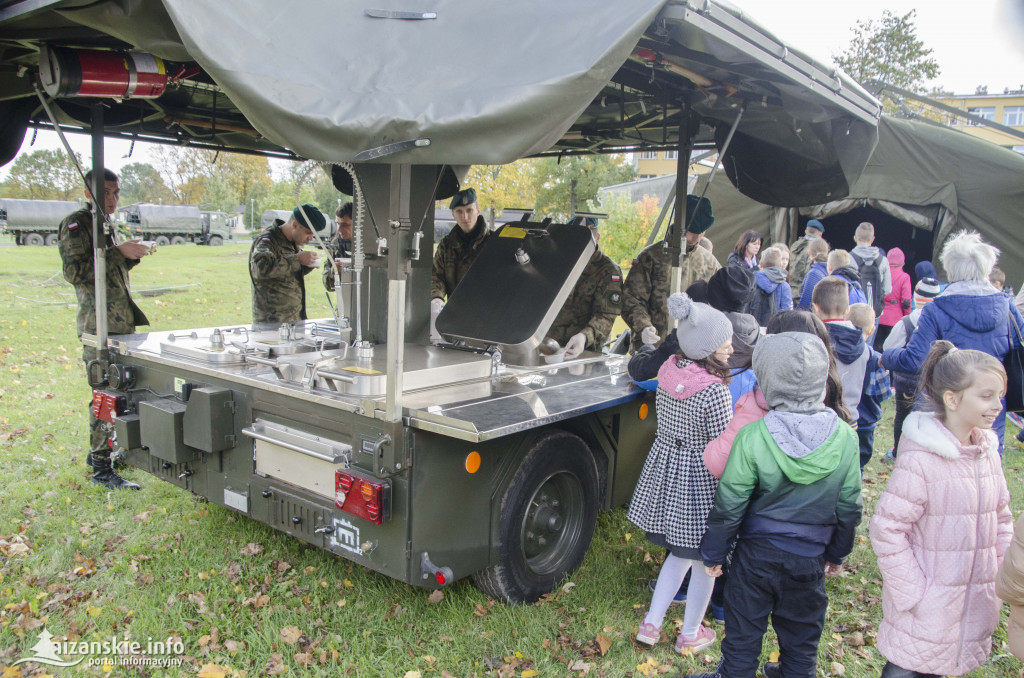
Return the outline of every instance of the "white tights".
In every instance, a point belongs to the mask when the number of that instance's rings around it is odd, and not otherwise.
[[[706,574],[702,561],[685,559],[672,555],[668,555],[659,574],[653,595],[650,609],[644,621],[660,627],[668,609],[685,576],[688,569],[693,568],[687,591],[687,599],[682,632],[683,637],[692,638],[696,635],[709,603],[714,585],[714,579]]]

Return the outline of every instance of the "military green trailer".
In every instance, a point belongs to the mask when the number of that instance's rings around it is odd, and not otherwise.
[[[226,213],[210,210],[200,210],[196,205],[181,205],[139,203],[121,207],[118,211],[127,231],[131,237],[155,242],[156,246],[181,245],[190,242],[202,245],[221,246],[225,240],[231,237]]]
[[[102,313],[93,342],[103,353],[92,366],[95,414],[115,432],[115,445],[134,467],[294,537],[414,586],[437,588],[467,576],[488,593],[512,601],[535,600],[579,564],[591,540],[597,511],[628,500],[656,429],[653,394],[636,388],[625,373],[625,356],[588,352],[566,363],[550,362],[540,351],[546,331],[596,246],[588,230],[539,215],[497,229],[436,320],[443,344],[429,343],[431,252],[434,206],[457,190],[468,164],[503,164],[522,157],[665,149],[677,151],[682,178],[693,149],[716,149],[727,176],[744,194],[768,204],[798,206],[842,197],[859,174],[875,143],[879,104],[845,75],[794,50],[730,5],[705,0],[596,3],[585,1],[508,3],[438,2],[431,11],[379,10],[314,0],[279,13],[272,0],[200,5],[184,0],[129,4],[65,0],[13,6],[0,13],[1,38],[18,46],[0,53],[8,72],[40,70],[46,82],[66,82],[38,61],[39,34],[72,48],[121,49],[126,44],[168,60],[169,87],[131,100],[118,96],[91,107],[76,100],[41,114],[32,85],[8,78],[7,106],[30,125],[92,124],[95,145],[103,133],[320,161],[297,174],[304,181],[322,168],[354,203],[353,257],[336,271],[335,317],[284,327],[230,324],[107,338]],[[685,191],[678,191],[665,207],[674,209],[666,245],[675,258],[681,255]],[[462,54],[436,46],[459,43],[474,53],[470,64]],[[70,97],[86,79],[66,78]],[[224,51],[223,44],[247,44],[252,49]],[[663,284],[678,287],[679,266]]]
[[[52,246],[57,243],[59,226],[64,218],[82,206],[83,202],[73,201],[43,200],[0,198],[0,234],[13,236],[17,245],[36,246]]]

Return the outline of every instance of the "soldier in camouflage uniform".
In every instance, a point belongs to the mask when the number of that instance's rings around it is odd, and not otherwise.
[[[91,207],[77,210],[64,219],[59,226],[58,244],[64,278],[74,286],[78,300],[77,327],[78,336],[96,333],[93,227],[93,214]],[[153,250],[137,241],[118,242],[116,231],[108,221],[101,230],[105,239],[106,284],[108,333],[112,335],[134,333],[136,326],[149,324],[148,319],[131,298],[128,270],[138,264],[140,259]],[[126,480],[113,470],[110,457],[111,451],[109,425],[94,418],[90,403],[90,450],[87,460],[93,471],[92,482],[114,489],[139,489],[139,485]],[[115,213],[119,197],[119,179],[111,170],[104,170],[104,209],[107,214]],[[100,358],[99,352],[91,346],[83,346],[83,360],[89,377],[89,365]],[[91,170],[86,176],[86,182],[91,188],[93,176]],[[85,190],[86,199],[92,200],[91,191]]]
[[[824,227],[821,221],[812,218],[806,224],[804,237],[795,242],[790,250],[789,282],[795,299],[799,299],[802,283],[810,267],[811,263],[807,252],[807,248],[810,241],[821,238],[824,232]]]
[[[547,335],[566,348],[565,358],[572,359],[584,350],[600,351],[622,309],[622,293],[621,270],[598,246],[555,319]],[[584,222],[591,230],[596,241],[600,239],[596,218],[588,217]]]
[[[456,193],[451,200],[450,207],[457,226],[438,243],[434,256],[431,283],[431,310],[430,333],[431,342],[437,343],[442,340],[435,327],[436,319],[444,305],[444,300],[449,297],[464,276],[484,245],[489,235],[488,226],[477,205],[477,195],[475,189],[467,188]]]
[[[327,244],[328,254],[323,265],[322,280],[325,287],[328,291],[334,291],[335,282],[334,269],[332,265],[332,260],[352,257],[353,205],[350,201],[337,208],[335,220],[337,227],[337,232]]]
[[[671,290],[670,275],[672,265],[669,254],[667,242],[661,241],[646,247],[633,262],[624,284],[623,317],[631,331],[631,352],[636,352],[644,343],[658,345],[669,329],[666,303]],[[721,266],[711,252],[698,244],[714,220],[710,202],[693,195],[687,195],[686,222],[690,226],[685,235],[686,245],[681,264],[682,291],[698,280],[707,281]]]
[[[315,269],[317,256],[315,251],[301,251],[301,247],[313,239],[313,229],[326,235],[327,225],[325,217],[316,207],[307,203],[295,208],[290,219],[284,224],[276,223],[264,230],[254,241],[250,251],[249,266],[252,290],[253,323],[271,323],[276,324],[298,322],[306,319],[304,276]],[[309,220],[308,224],[303,217],[303,211]]]

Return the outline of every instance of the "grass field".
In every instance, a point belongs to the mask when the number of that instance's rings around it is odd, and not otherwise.
[[[301,543],[135,470],[126,473],[144,486],[141,492],[109,492],[88,482],[86,408],[89,398],[75,333],[74,291],[62,281],[56,248],[4,248],[0,250],[0,469],[0,672],[4,676],[152,675],[453,676],[641,676],[710,670],[718,658],[719,644],[695,657],[679,657],[668,641],[650,650],[636,645],[631,638],[649,601],[646,581],[656,574],[662,554],[627,522],[621,509],[602,515],[586,562],[555,594],[533,606],[509,606],[489,600],[466,581],[454,583],[439,599]],[[228,244],[220,248],[166,247],[137,267],[131,277],[136,291],[164,289],[160,295],[138,297],[155,330],[249,322],[248,244]],[[881,613],[879,577],[864,521],[844,577],[828,581],[831,604],[820,648],[819,673],[824,676],[876,677],[884,662],[873,645]],[[131,669],[121,666],[46,667],[36,664],[9,665],[30,654],[44,625],[55,636],[85,641],[119,639],[181,642],[181,668]],[[1014,677],[1022,666],[1006,651],[1003,625],[989,663],[973,675]],[[1020,474],[1022,449],[1011,441],[1004,461],[1016,516],[1024,507]],[[866,516],[870,513],[891,468],[877,453],[864,479]],[[890,405],[876,437],[876,450],[889,449],[892,413]],[[328,314],[325,296],[310,293],[310,317]],[[765,657],[776,648],[773,635],[765,641]],[[682,609],[672,608],[669,618],[681,618]]]

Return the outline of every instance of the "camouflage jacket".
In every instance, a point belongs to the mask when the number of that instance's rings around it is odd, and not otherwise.
[[[89,209],[80,209],[67,216],[59,226],[59,251],[62,262],[63,276],[75,289],[78,302],[77,331],[80,338],[83,333],[95,334],[96,330],[94,277],[93,216]],[[108,226],[105,244],[107,313],[108,334],[132,334],[137,326],[150,324],[148,319],[131,297],[128,270],[138,264],[139,260],[125,258],[117,248],[118,240],[115,232]]]
[[[795,299],[799,298],[802,283],[810,267],[810,262],[807,250],[810,242],[806,237],[801,237],[792,246],[790,250],[789,281]]]
[[[313,267],[303,266],[298,259],[300,248],[286,237],[279,224],[274,224],[261,232],[254,240],[250,250],[249,267],[252,290],[252,310],[254,323],[276,323],[297,322],[306,319],[304,276],[312,271]]]
[[[621,272],[618,266],[598,248],[580,276],[555,319],[547,334],[563,347],[574,334],[581,333],[586,337],[586,349],[600,351],[622,309],[622,293]]]
[[[331,259],[352,257],[352,241],[349,239],[341,239],[339,234],[336,233],[327,244],[328,255],[325,258],[322,273],[322,281],[326,289],[330,292],[334,292],[334,269],[332,265]]]
[[[463,241],[459,225],[455,226],[450,233],[445,236],[437,246],[434,256],[431,283],[431,298],[448,298],[462,279],[490,235],[486,221],[482,215],[478,219],[471,234],[473,238],[468,243]]]
[[[646,247],[634,261],[627,276],[624,287],[623,317],[631,331],[631,352],[637,351],[642,346],[641,331],[648,326],[653,326],[660,337],[665,338],[668,327],[667,300],[671,291],[670,277],[671,265],[667,244],[664,240]],[[698,246],[693,248],[684,255],[681,273],[683,291],[698,280],[708,280],[721,266],[711,253]]]

